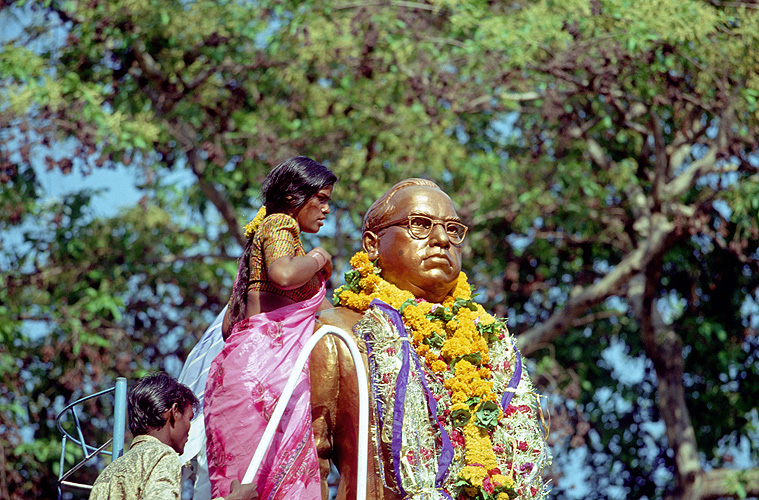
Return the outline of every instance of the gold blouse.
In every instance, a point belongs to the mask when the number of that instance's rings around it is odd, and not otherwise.
[[[302,286],[294,289],[284,290],[277,287],[268,279],[267,267],[279,258],[285,256],[293,257],[306,255],[300,240],[300,231],[297,221],[291,216],[277,212],[268,216],[264,219],[253,237],[249,263],[250,269],[250,277],[247,291],[262,291],[274,293],[291,299],[296,302],[307,300],[319,291],[321,284],[319,272]]]

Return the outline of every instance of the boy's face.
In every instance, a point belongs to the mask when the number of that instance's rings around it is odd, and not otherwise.
[[[189,405],[181,412],[176,404],[171,411],[170,422],[170,443],[168,443],[180,456],[183,452],[189,436],[189,432],[192,418],[194,417],[193,405]]]

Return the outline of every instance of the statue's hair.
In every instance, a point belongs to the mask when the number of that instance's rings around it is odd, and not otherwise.
[[[410,178],[399,182],[394,185],[371,205],[364,217],[362,227],[362,233],[373,230],[372,228],[386,222],[390,214],[396,209],[393,200],[397,193],[406,188],[420,186],[431,187],[442,191],[440,187],[435,183],[429,180],[420,178]]]

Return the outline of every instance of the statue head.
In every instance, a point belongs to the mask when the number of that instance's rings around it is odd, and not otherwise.
[[[461,269],[461,244],[467,229],[461,222],[449,196],[431,181],[413,178],[399,182],[373,203],[364,217],[362,243],[369,258],[379,266],[383,278],[402,289],[412,292],[415,296],[433,302],[441,302],[454,288]]]

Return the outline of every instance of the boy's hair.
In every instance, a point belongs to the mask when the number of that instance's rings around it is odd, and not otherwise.
[[[145,434],[152,429],[159,429],[163,427],[167,420],[164,416],[164,412],[171,409],[175,402],[183,413],[190,405],[196,413],[200,405],[198,399],[188,387],[178,382],[174,378],[163,372],[157,372],[139,379],[129,391],[128,402],[129,428],[134,436]]]

